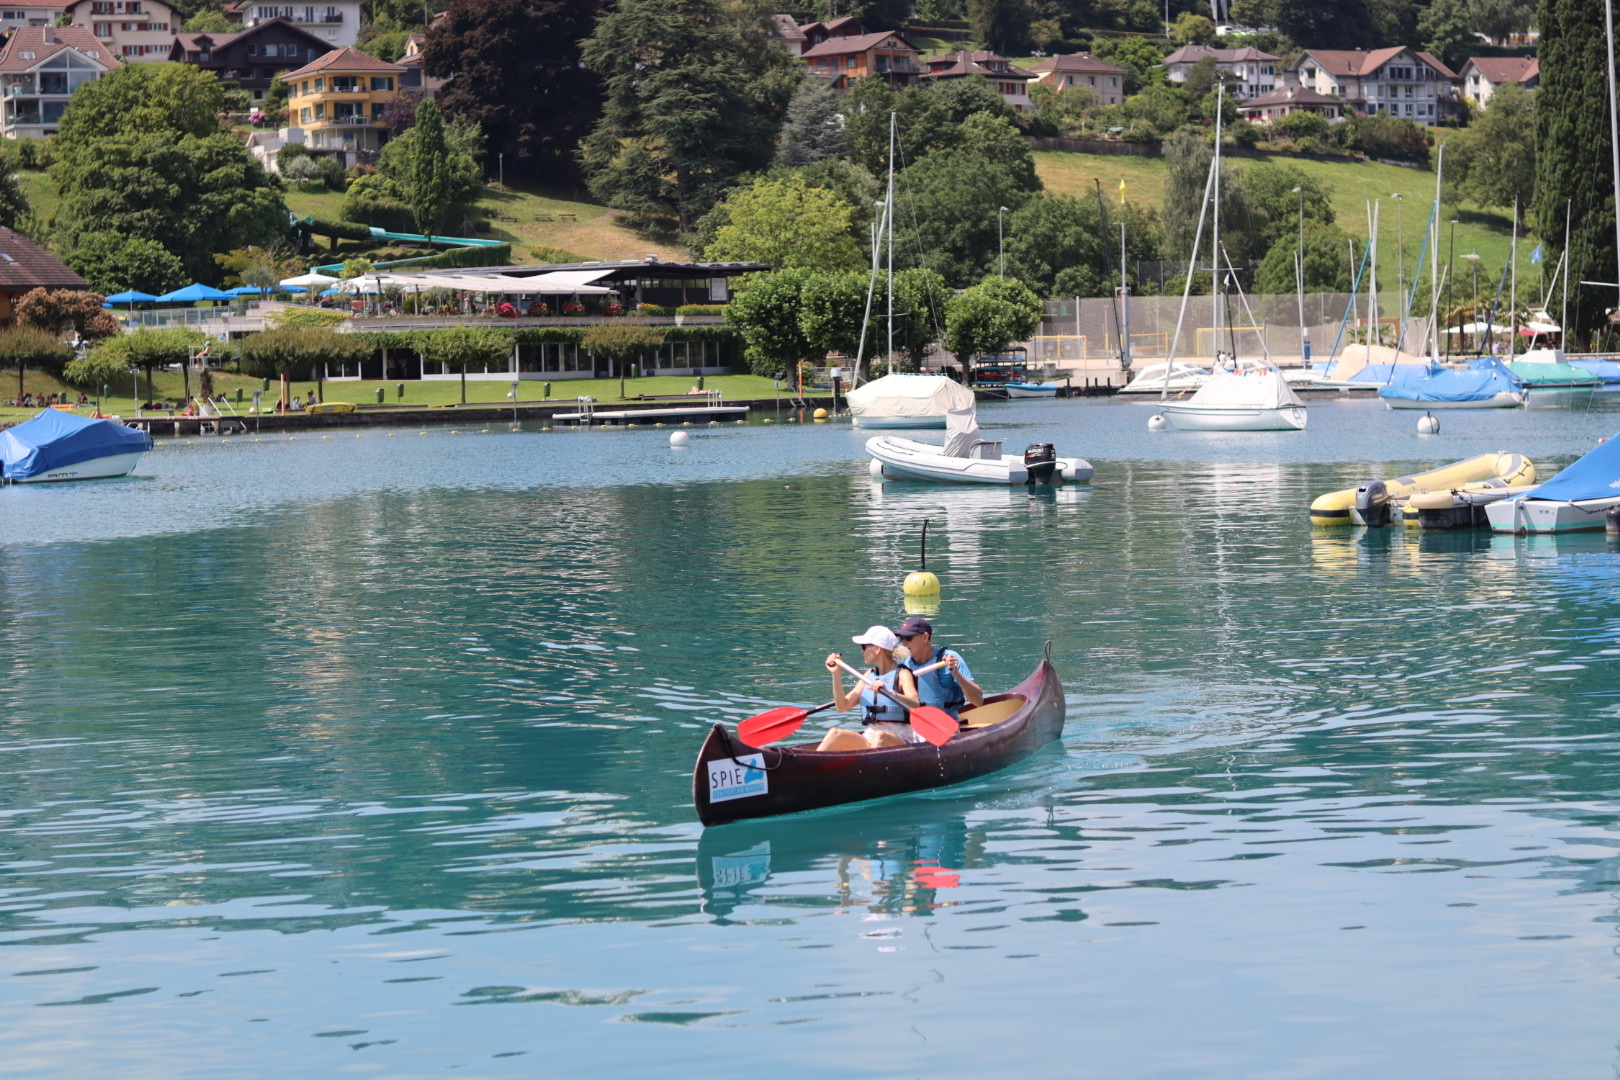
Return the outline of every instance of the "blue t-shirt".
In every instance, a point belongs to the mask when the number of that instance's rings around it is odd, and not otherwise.
[[[958,717],[959,709],[967,703],[965,693],[950,670],[943,667],[931,672],[915,676],[918,687],[918,696],[922,705],[941,708],[954,718]],[[973,682],[973,675],[960,654],[953,650],[936,647],[932,656],[922,662],[909,658],[902,662],[904,666],[912,670],[938,662],[948,656],[956,658],[960,677]]]

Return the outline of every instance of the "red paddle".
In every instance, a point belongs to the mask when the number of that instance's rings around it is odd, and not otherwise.
[[[784,706],[753,716],[739,723],[737,733],[740,740],[750,746],[759,747],[794,734],[809,715],[834,707],[835,702],[828,702],[813,709],[806,709]]]
[[[901,702],[895,694],[881,684],[873,683],[874,689],[895,701],[908,711],[911,726],[929,742],[937,747],[948,741],[959,729],[959,722],[942,709],[931,706],[910,707]],[[837,663],[852,675],[864,682],[868,681],[866,675],[839,659]],[[922,674],[944,665],[942,662],[917,670],[914,674]]]

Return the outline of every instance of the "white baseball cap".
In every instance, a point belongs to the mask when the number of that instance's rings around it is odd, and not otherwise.
[[[892,630],[882,625],[874,625],[862,634],[855,636],[850,640],[859,645],[871,644],[886,651],[892,650],[899,644],[899,640]]]

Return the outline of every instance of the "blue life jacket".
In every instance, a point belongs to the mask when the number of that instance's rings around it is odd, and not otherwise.
[[[947,668],[942,667],[925,674],[914,676],[918,683],[919,700],[926,704],[935,704],[954,718],[958,717],[959,710],[967,701],[965,693],[952,672]],[[908,660],[905,666],[913,669],[942,661],[948,649],[942,646],[935,646],[931,658],[923,664]],[[937,690],[937,694],[925,694],[924,689],[931,684]],[[937,695],[939,699],[937,703],[929,700]]]
[[[909,723],[909,712],[897,702],[871,688],[862,689],[860,702],[864,709],[863,724],[882,723]],[[898,693],[897,680],[900,668],[898,666],[885,674],[879,676],[874,668],[865,673],[869,676],[876,676],[881,683],[890,690]]]

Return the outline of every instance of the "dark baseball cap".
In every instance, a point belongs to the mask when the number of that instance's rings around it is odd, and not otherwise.
[[[933,629],[931,623],[921,616],[909,616],[901,625],[896,632],[897,636],[904,637],[912,636],[926,633],[931,634]]]

